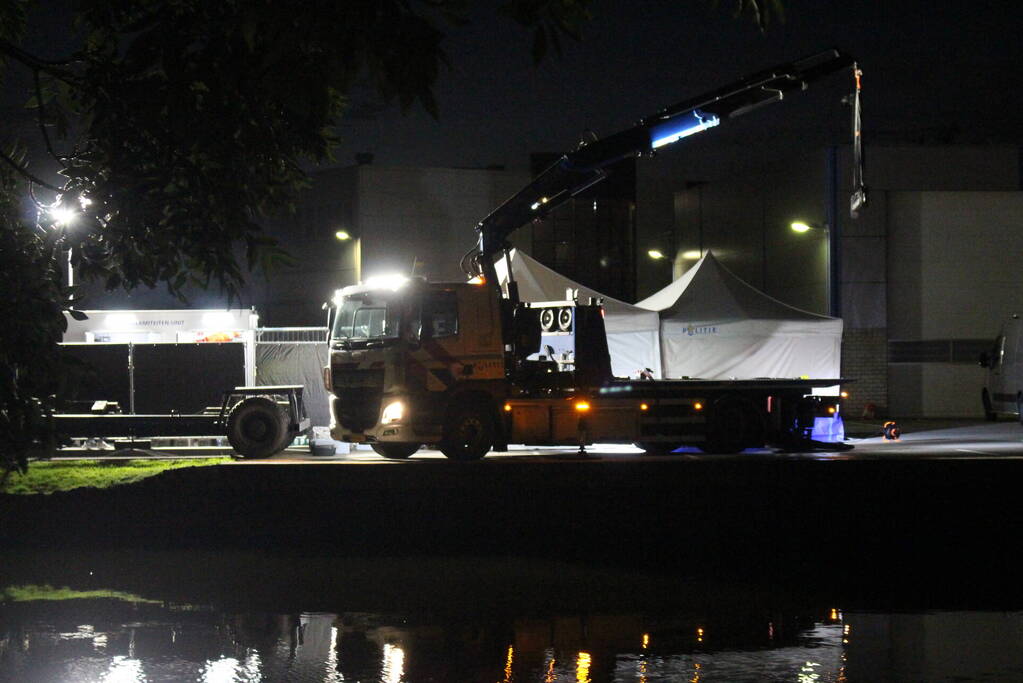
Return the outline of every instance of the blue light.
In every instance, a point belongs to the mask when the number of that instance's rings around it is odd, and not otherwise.
[[[651,128],[651,147],[655,149],[678,141],[684,138],[720,124],[720,120],[717,116],[694,110],[684,115]]]

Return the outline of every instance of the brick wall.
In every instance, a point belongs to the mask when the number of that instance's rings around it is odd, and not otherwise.
[[[876,408],[876,416],[880,417],[886,415],[888,403],[887,368],[887,328],[847,328],[843,333],[841,368],[843,378],[856,380],[844,388],[851,393],[844,406],[843,411],[847,419],[859,419],[863,413],[865,404],[872,403]]]

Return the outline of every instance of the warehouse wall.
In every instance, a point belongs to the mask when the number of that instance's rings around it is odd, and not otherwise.
[[[889,268],[888,336],[891,341],[931,342],[930,347],[941,348],[937,342],[994,339],[1003,320],[1015,312],[1023,312],[1023,192],[893,192],[889,194]],[[940,361],[928,360],[891,363],[888,374],[892,411],[901,415],[922,415],[935,416],[981,415],[980,393],[985,373],[969,356]]]

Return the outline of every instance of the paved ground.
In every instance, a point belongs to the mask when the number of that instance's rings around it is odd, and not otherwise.
[[[821,459],[911,459],[920,458],[937,459],[960,458],[1023,458],[1023,427],[1017,422],[992,423],[964,420],[920,420],[904,423],[902,437],[897,441],[887,441],[881,436],[848,439],[854,448],[848,451],[822,451],[811,453],[780,453],[768,450],[750,450],[734,455],[706,455],[695,449],[684,449],[670,456],[648,456],[637,448],[615,444],[597,445],[587,448],[587,455],[581,455],[573,448],[515,449],[506,453],[490,453],[486,459],[520,459],[524,458],[582,462],[613,459],[654,459],[660,461],[674,459],[711,459],[716,460],[760,458]],[[263,461],[235,461],[239,464],[325,462],[343,464],[379,464],[404,465],[403,461],[387,461],[366,447],[358,448],[347,454],[338,454],[332,457],[312,456],[305,447],[293,447],[278,455]],[[849,432],[860,434],[880,433],[880,423],[875,427],[865,423],[852,423]],[[409,462],[445,458],[439,451],[422,449]]]
[[[636,459],[665,459],[716,460],[761,458],[818,459],[884,459],[1013,458],[1023,457],[1023,425],[1014,420],[991,423],[980,420],[960,419],[917,419],[899,422],[903,436],[897,441],[886,441],[881,435],[882,422],[846,422],[847,443],[855,447],[847,452],[822,450],[811,453],[780,453],[766,449],[750,450],[734,455],[707,455],[694,448],[683,449],[670,456],[647,456],[640,450],[631,446],[616,444],[598,444],[587,448],[586,455],[579,455],[576,448],[553,448],[531,449],[516,446],[509,452],[488,454],[487,460],[509,460],[520,459],[587,462],[597,460]],[[292,447],[272,458],[252,461],[236,460],[237,465],[256,465],[263,463],[296,463],[379,464],[402,465],[404,461],[388,461],[365,446],[331,456],[313,456],[305,445]],[[68,449],[60,453],[59,458],[116,459],[130,457],[207,457],[232,454],[229,448],[184,448],[171,451],[103,450]],[[445,458],[438,450],[422,449],[410,462]]]

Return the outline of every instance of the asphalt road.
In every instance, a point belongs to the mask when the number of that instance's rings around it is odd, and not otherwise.
[[[782,453],[767,449],[749,450],[733,455],[707,455],[695,449],[684,449],[668,456],[650,456],[633,447],[616,444],[597,444],[587,448],[585,454],[579,454],[575,448],[513,448],[510,452],[490,453],[485,459],[508,461],[518,459],[584,462],[602,460],[688,460],[773,459],[854,460],[883,459],[950,459],[1023,458],[1023,424],[1008,421],[995,423],[979,423],[943,428],[915,428],[910,424],[905,425],[902,437],[896,441],[888,441],[881,437],[851,438],[846,442],[854,446],[851,451],[820,451],[809,453]],[[267,460],[235,461],[238,465],[247,465],[320,462],[342,464],[382,464],[401,466],[432,459],[446,459],[438,450],[422,449],[408,461],[385,460],[367,447],[354,448],[350,453],[331,456],[314,456],[304,447],[295,446]]]

